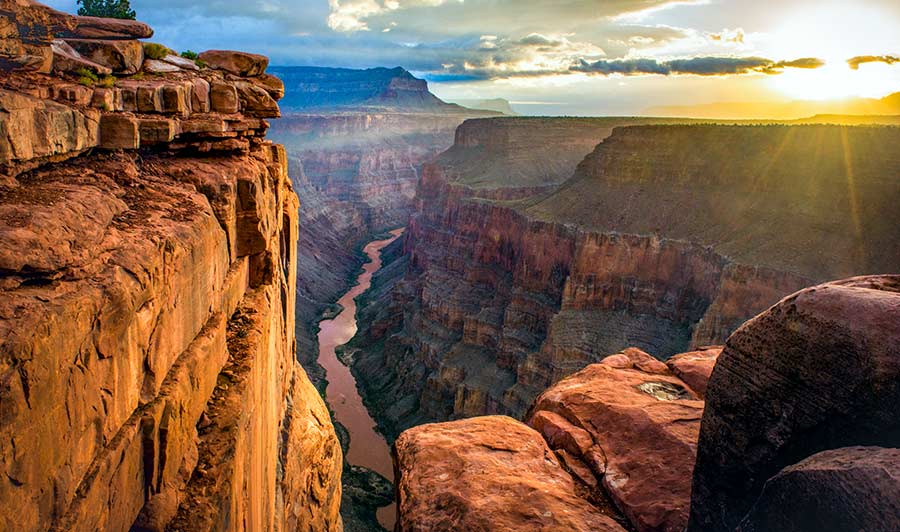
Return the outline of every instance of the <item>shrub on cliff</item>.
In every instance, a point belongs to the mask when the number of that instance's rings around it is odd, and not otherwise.
[[[135,20],[136,16],[135,10],[131,9],[129,0],[77,0],[77,4],[81,6],[78,10],[78,15]]]
[[[163,45],[156,43],[144,43],[144,53],[146,58],[157,60],[160,60],[164,58],[168,55],[175,55],[174,51]]]

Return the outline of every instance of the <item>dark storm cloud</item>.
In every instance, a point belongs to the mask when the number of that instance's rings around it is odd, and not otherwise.
[[[865,56],[857,56],[847,60],[847,62],[851,69],[858,70],[860,65],[868,63],[884,63],[889,64],[900,63],[900,56],[884,55],[877,56],[873,55],[867,55]]]
[[[804,58],[791,61],[776,61],[759,57],[716,57],[709,56],[661,61],[654,59],[633,59],[603,60],[592,62],[582,60],[576,65],[572,67],[573,71],[607,76],[615,74],[630,75],[687,75],[710,76],[737,75],[759,73],[768,74],[778,74],[787,68],[815,69],[824,66],[824,61],[816,58]]]

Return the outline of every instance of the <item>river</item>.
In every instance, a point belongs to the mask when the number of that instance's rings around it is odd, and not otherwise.
[[[350,443],[346,458],[348,463],[374,470],[392,482],[394,478],[391,450],[384,438],[376,429],[376,424],[366,408],[358,391],[356,382],[349,368],[337,359],[336,348],[349,342],[357,332],[356,307],[355,299],[370,288],[373,275],[382,267],[381,250],[403,234],[403,228],[391,232],[392,239],[370,242],[363,250],[370,260],[357,280],[357,284],[337,302],[344,310],[333,319],[320,322],[319,343],[319,364],[326,369],[327,386],[326,397],[335,417],[349,432]],[[378,510],[378,521],[388,530],[393,530],[396,519],[396,509],[394,504]]]

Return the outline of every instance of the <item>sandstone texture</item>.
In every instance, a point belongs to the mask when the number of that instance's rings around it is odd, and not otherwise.
[[[854,278],[813,287],[794,294],[744,325],[729,339],[710,380],[694,472],[690,530],[735,530],[759,498],[763,505],[767,497],[778,497],[802,478],[810,479],[820,465],[815,461],[784,470],[782,477],[778,472],[819,452],[851,446],[900,447],[900,427],[895,408],[900,396],[900,277],[896,275]],[[825,485],[814,487],[807,483],[805,489],[822,490],[822,503],[838,496],[842,488]],[[750,521],[765,524],[766,512],[790,511],[763,508]],[[797,507],[797,520],[810,508]],[[845,474],[853,475],[852,465]]]
[[[622,349],[634,346],[661,358],[722,343],[744,322],[796,290],[827,280],[870,272],[893,271],[900,262],[897,176],[900,161],[893,147],[900,138],[897,128],[873,127],[679,124],[675,121],[652,126],[653,119],[561,119],[505,118],[468,121],[459,128],[454,146],[425,168],[416,204],[398,261],[404,262],[381,281],[394,286],[360,308],[365,326],[355,340],[357,376],[383,427],[393,436],[414,424],[488,414],[524,415],[536,396],[555,382]],[[680,373],[707,372],[694,362]],[[848,171],[852,171],[853,194],[848,194]]]
[[[801,532],[819,530],[839,532],[857,532],[861,530],[900,530],[900,449],[889,449],[873,447],[848,447],[822,452],[783,470],[766,482],[763,492],[751,511],[738,528],[739,532],[765,532],[776,530],[787,532]]]
[[[463,530],[475,532],[548,531],[623,532],[624,528],[576,495],[573,480],[537,432],[514,420],[498,416],[434,425],[421,426],[406,432],[397,441],[395,448],[400,518],[397,529],[401,532],[430,532]]]
[[[254,84],[252,78],[228,80],[216,71],[180,71],[151,79],[123,77],[127,69],[107,67],[122,75],[103,85],[79,82],[68,70],[24,69],[18,60],[0,60],[0,265],[0,467],[0,529],[30,531],[339,530],[341,451],[324,404],[295,359],[295,307],[298,219],[298,201],[287,175],[287,158],[283,148],[265,140],[266,119],[278,110],[239,99],[248,113],[216,114],[203,105],[210,82]],[[138,22],[70,17],[31,1],[0,3],[0,27],[16,29],[2,34],[31,56],[54,55],[53,37],[104,40],[96,49],[124,51],[153,32]]]
[[[684,531],[689,515],[691,480],[704,403],[662,363],[650,355],[636,349],[629,349],[622,353],[609,357],[559,382],[539,396],[531,410],[528,423],[544,436],[551,448],[563,454],[568,468],[588,486],[601,486],[638,531]]]

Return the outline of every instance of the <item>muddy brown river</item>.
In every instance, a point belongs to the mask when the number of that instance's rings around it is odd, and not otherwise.
[[[401,236],[403,229],[392,231],[392,239],[372,242],[363,249],[370,260],[358,278],[357,284],[337,302],[344,310],[333,319],[320,322],[319,343],[319,364],[326,369],[328,383],[326,392],[327,400],[336,418],[349,432],[350,444],[346,459],[350,464],[365,467],[375,471],[393,482],[394,478],[391,450],[384,438],[376,429],[376,424],[366,408],[358,391],[356,382],[349,368],[337,359],[336,348],[349,342],[357,332],[356,307],[355,299],[370,288],[373,275],[382,267],[381,250]],[[388,530],[393,530],[396,519],[396,510],[393,504],[378,510],[378,521]]]

